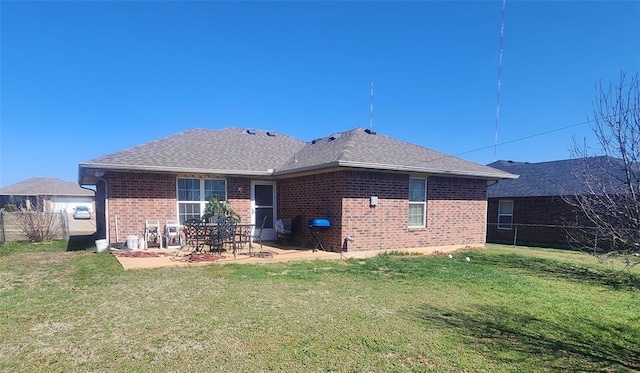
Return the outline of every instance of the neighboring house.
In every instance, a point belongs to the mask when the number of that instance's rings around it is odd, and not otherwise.
[[[606,157],[593,157],[586,160],[580,159],[573,159],[536,163],[506,161],[502,160],[487,165],[520,176],[516,179],[490,182],[488,188],[487,242],[500,243],[514,243],[514,239],[520,245],[529,245],[553,247],[570,247],[567,237],[567,229],[571,229],[571,225],[576,223],[579,211],[566,203],[562,196],[583,195],[590,193],[584,174],[584,166],[588,167],[592,175],[608,183],[615,184],[616,180],[611,177],[612,167],[618,160]]]
[[[327,218],[332,226],[324,232],[325,247],[339,248],[348,235],[355,240],[349,243],[349,250],[390,249],[429,247],[457,248],[467,246],[483,246],[486,233],[486,197],[487,181],[514,178],[511,174],[359,128],[306,142],[279,133],[235,128],[226,128],[219,130],[192,129],[172,136],[90,160],[79,165],[79,184],[96,185],[97,234],[112,241],[123,241],[127,235],[142,235],[145,220],[180,220],[200,217],[209,198],[215,195],[231,204],[244,222],[257,222],[268,216],[262,239],[275,239],[274,225],[275,219],[299,216],[302,223],[293,238],[294,243],[303,246],[313,238],[306,222],[313,218]]]
[[[74,183],[65,181],[55,178],[31,178],[21,182],[0,188],[0,209],[8,205],[13,205],[18,208],[29,210],[36,210],[48,212],[65,212],[72,213],[75,208],[79,206],[85,206],[92,211],[94,210],[94,192],[83,188]]]

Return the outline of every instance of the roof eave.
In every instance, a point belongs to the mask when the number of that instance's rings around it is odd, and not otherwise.
[[[446,170],[424,167],[420,167],[400,165],[377,164],[361,162],[341,161],[338,165],[345,167],[363,168],[407,172],[415,172],[436,175],[450,176],[463,177],[478,178],[490,180],[509,179],[517,179],[519,175],[515,175],[505,172],[496,173],[490,172],[482,172],[458,170]]]
[[[331,162],[298,168],[290,169],[282,171],[275,171],[274,174],[276,176],[324,169],[338,167],[361,168],[365,169],[404,172],[408,172],[425,173],[435,175],[451,176],[460,177],[477,178],[489,180],[512,179],[516,179],[520,176],[504,172],[498,173],[470,172],[471,171],[448,170],[434,169],[422,167],[417,167],[398,165],[378,164],[362,162],[344,161],[335,161]]]
[[[112,164],[104,163],[81,163],[79,166],[79,184],[84,185],[92,185],[91,181],[97,182],[100,177],[92,175],[85,175],[83,170],[90,169],[109,171],[134,171],[147,172],[170,173],[175,173],[179,174],[184,173],[215,174],[220,174],[234,176],[269,176],[273,175],[273,170],[258,171],[252,170],[236,170],[214,169],[192,168],[157,166]]]

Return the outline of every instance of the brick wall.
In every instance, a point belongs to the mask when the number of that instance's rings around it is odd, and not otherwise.
[[[452,178],[440,177],[429,177],[427,184],[427,195],[428,201],[427,210],[427,223],[428,237],[427,246],[456,245],[483,245],[486,237],[486,213],[487,209],[486,192],[486,180]]]
[[[325,234],[325,241],[335,248],[341,247],[345,236],[351,236],[355,241],[349,243],[349,250],[393,249],[458,245],[484,245],[486,230],[486,181],[481,180],[432,177],[428,179],[427,228],[408,228],[408,190],[409,176],[404,174],[360,171],[339,171],[318,175],[314,175],[281,180],[278,185],[278,217],[292,217],[301,214],[303,225],[294,239],[298,245],[305,245],[311,238],[306,223],[311,217],[327,217],[333,225]],[[378,206],[370,206],[370,196],[378,196]]]
[[[159,220],[162,226],[166,220],[175,220],[177,216],[176,195],[176,174],[159,174],[124,172],[117,172],[106,175],[108,179],[107,192],[108,196],[109,224],[109,237],[111,242],[116,242],[116,215],[118,224],[118,237],[120,242],[124,242],[129,235],[143,236],[145,220]]]
[[[227,199],[231,206],[240,216],[242,222],[251,222],[251,179],[247,177],[229,177],[227,180]]]
[[[301,216],[301,224],[293,238],[295,245],[304,246],[310,242],[311,235],[306,222],[312,218],[320,217],[329,219],[333,226],[323,234],[327,247],[340,248],[346,236],[352,236],[355,241],[349,243],[349,250],[393,249],[444,246],[483,245],[486,235],[486,182],[482,180],[435,177],[427,178],[427,228],[407,228],[409,176],[405,174],[362,171],[336,171],[279,180],[277,184],[277,218]],[[128,235],[142,236],[145,220],[159,220],[161,224],[177,217],[176,194],[176,175],[126,172],[108,173],[109,219],[110,241],[115,242],[115,215],[118,217],[119,238],[122,243]],[[251,221],[250,208],[251,180],[247,177],[229,177],[227,181],[228,200],[244,221]],[[378,206],[370,206],[370,196],[378,196]]]
[[[177,174],[158,174],[148,173],[118,172],[108,174],[109,220],[109,237],[112,242],[116,242],[116,214],[118,222],[118,234],[120,242],[124,242],[128,235],[143,236],[145,220],[159,220],[162,228],[167,220],[177,220],[176,182]],[[251,221],[250,207],[251,183],[249,177],[229,177],[227,181],[228,201],[244,222]]]
[[[349,250],[392,249],[396,248],[415,247],[414,242],[419,241],[422,234],[417,232],[408,233],[407,228],[408,204],[407,200],[409,175],[377,172],[347,171],[343,172],[344,182],[343,235],[352,237],[354,241],[349,243]],[[377,206],[371,206],[370,200],[372,196],[379,197]]]
[[[548,197],[491,198],[488,203],[487,216],[487,242],[513,244],[515,237],[517,245],[524,245],[554,247],[568,247],[565,224],[576,221],[576,212],[558,196]],[[497,229],[498,209],[498,200],[513,200],[513,220],[514,228],[509,230]],[[514,225],[518,226],[517,232]]]
[[[342,179],[340,171],[326,173],[279,180],[277,186],[277,198],[278,202],[277,211],[278,218],[294,217],[300,215],[300,225],[292,238],[293,243],[299,246],[306,246],[312,238],[307,225],[309,219],[319,217],[329,219],[332,228],[323,233],[327,244],[337,248],[341,241],[341,227],[342,205],[341,201],[342,189]]]

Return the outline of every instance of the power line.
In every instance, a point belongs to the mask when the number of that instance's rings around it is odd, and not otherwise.
[[[455,154],[455,156],[466,154],[478,151],[485,150],[490,148],[504,145],[537,137],[564,130],[575,127],[581,126],[587,124],[591,124],[592,122],[591,120],[587,120],[582,122],[562,127],[547,131],[527,136],[507,141],[500,143],[495,144],[492,146],[487,146]]]
[[[513,143],[520,141],[526,140],[532,138],[537,137],[564,130],[571,128],[593,123],[595,121],[587,120],[582,122],[557,128],[555,129],[515,139],[495,144],[491,146],[486,146],[454,154],[447,154],[441,157],[430,159],[422,162],[418,165],[422,165],[433,162],[448,158],[455,157],[466,154],[488,149],[495,147]]]

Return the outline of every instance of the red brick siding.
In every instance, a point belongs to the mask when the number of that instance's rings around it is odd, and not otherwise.
[[[176,220],[178,215],[177,206],[176,190],[177,174],[164,174],[119,172],[108,174],[109,217],[110,239],[114,243],[116,239],[115,228],[115,216],[117,215],[118,222],[119,240],[124,241],[127,235],[133,235],[142,236],[144,229],[145,220],[159,220],[162,227],[167,220]],[[243,177],[229,177],[227,181],[227,198],[231,205],[239,214],[243,222],[247,222],[251,220],[250,208],[251,182],[249,178]],[[209,176],[214,179],[220,176]]]
[[[280,181],[278,185],[279,217],[291,217],[302,214],[303,226],[295,239],[298,244],[304,244],[311,238],[305,222],[312,217],[328,217],[333,225],[325,235],[325,241],[336,248],[341,246],[345,236],[352,236],[355,241],[349,243],[349,250],[395,249],[449,245],[481,245],[485,242],[486,212],[486,181],[481,180],[432,177],[427,180],[427,228],[408,228],[408,175],[378,172],[354,171],[341,171],[324,174],[294,178]],[[378,196],[378,206],[370,206],[370,196]]]
[[[312,238],[306,223],[309,218],[320,217],[329,219],[333,226],[323,234],[328,247],[339,248],[346,236],[352,236],[356,241],[349,243],[349,250],[393,249],[453,245],[479,245],[484,243],[486,232],[486,182],[482,180],[430,177],[427,182],[427,228],[407,228],[409,175],[404,174],[361,171],[336,171],[319,174],[285,179],[277,181],[277,217],[301,217],[301,226],[293,241],[299,245],[306,245]],[[142,235],[145,220],[160,220],[162,225],[166,220],[177,218],[176,189],[176,175],[126,172],[108,174],[109,224],[111,241],[115,241],[115,216],[118,216],[119,239],[123,242],[127,235]],[[247,177],[229,177],[227,182],[228,199],[243,221],[251,221],[250,205],[251,179]],[[370,196],[378,196],[378,206],[370,206]]]
[[[409,247],[415,247],[414,242],[419,241],[421,234],[416,232],[409,233],[407,229],[408,205],[407,199],[409,179],[408,175],[400,174],[376,172],[348,171],[343,173],[345,180],[344,187],[343,230],[344,236],[351,236],[355,240],[349,243],[349,250],[391,249]],[[371,196],[378,196],[378,206],[370,206]]]
[[[485,242],[486,232],[486,211],[487,207],[486,194],[486,180],[437,177],[429,177],[427,184],[427,196],[428,200],[427,213],[428,246],[453,245],[481,245]]]
[[[159,220],[162,225],[167,220],[175,220],[177,216],[176,195],[176,175],[167,174],[136,173],[126,172],[108,173],[107,193],[108,197],[109,227],[110,241],[116,242],[116,215],[118,226],[118,238],[122,243],[128,235],[136,235],[141,237],[144,231],[145,220]]]
[[[247,177],[229,177],[227,180],[227,199],[231,206],[240,216],[242,222],[251,222],[251,179]]]
[[[513,244],[515,237],[518,245],[544,246],[555,247],[568,247],[566,231],[562,226],[569,222],[576,222],[576,212],[558,196],[553,197],[530,197],[508,198],[492,198],[488,201],[487,218],[487,242]],[[497,230],[498,208],[498,200],[513,200],[513,220],[514,228],[510,230]],[[514,225],[518,225],[517,236]]]
[[[325,242],[334,247],[339,247],[341,240],[341,210],[342,182],[339,171],[280,180],[277,185],[278,218],[301,216],[301,223],[293,239],[294,243],[301,246],[307,245],[311,238],[307,223],[309,219],[318,217],[327,218],[331,224],[331,228],[324,233]]]

